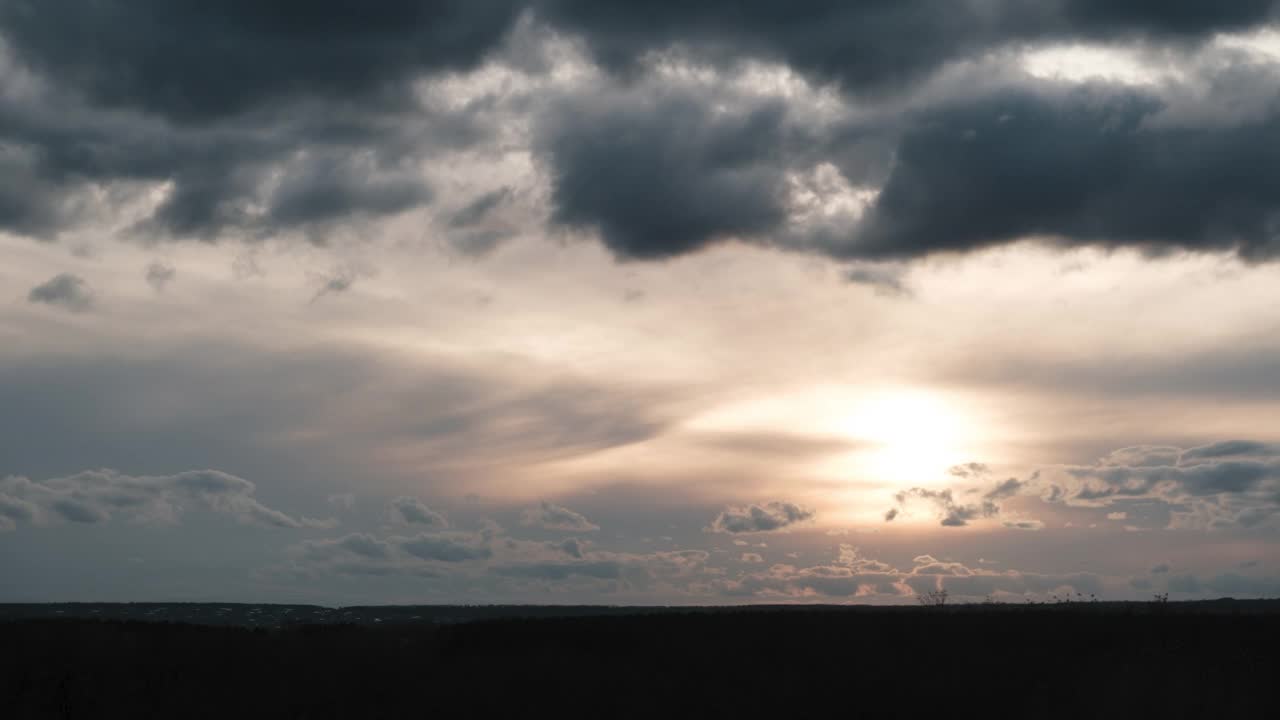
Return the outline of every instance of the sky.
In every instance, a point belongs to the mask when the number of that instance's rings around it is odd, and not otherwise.
[[[935,589],[972,601],[1280,596],[1280,1],[1262,0],[862,0],[858,1],[356,0],[0,0],[0,601],[165,601],[688,604],[820,602],[906,604]]]

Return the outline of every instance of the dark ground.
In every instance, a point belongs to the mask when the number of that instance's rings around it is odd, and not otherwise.
[[[72,605],[0,606],[0,717],[310,718],[433,717],[505,714],[560,717],[882,717],[1265,718],[1280,713],[1280,610],[1275,602],[1218,601],[1210,603],[1156,603],[918,608],[625,609],[610,608],[364,608],[315,611],[311,606]],[[263,623],[260,618],[273,606],[271,617],[324,617],[326,624]],[[211,611],[223,624],[156,622],[157,616],[198,618]],[[256,618],[257,628],[224,621],[237,613]],[[131,617],[139,612],[154,620],[86,619]]]

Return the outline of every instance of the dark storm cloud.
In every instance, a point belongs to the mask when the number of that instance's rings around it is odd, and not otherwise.
[[[1102,84],[1075,86],[1022,78],[998,88],[925,104],[874,126],[805,127],[806,118],[775,101],[652,88],[624,93],[588,93],[557,104],[543,121],[538,143],[552,179],[553,220],[564,226],[592,230],[619,259],[660,259],[693,252],[728,239],[785,247],[850,260],[909,260],[940,253],[961,253],[1035,237],[1061,247],[1136,248],[1152,255],[1180,251],[1233,253],[1248,261],[1270,260],[1280,248],[1280,104],[1272,102],[1226,121],[1211,119],[1154,90]],[[816,224],[800,222],[791,201],[796,177],[832,161],[850,184],[873,183],[877,191],[862,217],[846,216]],[[1274,86],[1275,65],[1223,59],[1229,67],[1208,78],[1214,108],[1231,107]],[[852,268],[850,278],[891,292],[904,289],[896,274],[879,266]],[[866,159],[882,154],[893,159],[890,165]]]
[[[824,243],[830,253],[854,257],[911,258],[938,252],[961,252],[1039,235],[1066,246],[1136,247],[1153,253],[1177,250],[1234,251],[1247,260],[1270,259],[1280,248],[1277,232],[1280,215],[1280,112],[1224,127],[1192,127],[1161,120],[1162,101],[1135,91],[1097,86],[1063,90],[1024,88],[928,109],[909,119],[898,144],[894,169],[859,227],[848,238]]]
[[[779,155],[787,136],[784,105],[769,101],[728,114],[716,113],[706,101],[691,94],[658,92],[602,97],[592,94],[562,102],[542,123],[540,144],[553,181],[553,220],[561,225],[598,231],[601,240],[619,258],[658,259],[688,253],[725,238],[758,236],[779,227],[786,217],[783,169]]]
[[[1276,16],[1272,0],[1220,3],[1077,0],[944,2],[937,0],[770,2],[419,1],[393,0],[370,9],[352,0],[233,2],[6,0],[0,3],[0,70],[11,76],[31,69],[41,81],[0,96],[0,228],[47,239],[96,217],[94,188],[106,183],[120,196],[166,187],[158,207],[131,230],[146,236],[216,239],[228,233],[257,238],[298,231],[317,243],[356,224],[424,207],[434,197],[420,170],[433,148],[473,145],[513,119],[496,115],[491,96],[442,110],[412,91],[411,80],[477,67],[508,39],[513,26],[543,28],[579,38],[597,61],[628,72],[577,96],[553,95],[504,109],[540,115],[534,150],[551,177],[551,220],[558,226],[594,231],[619,259],[662,259],[733,238],[855,259],[909,259],[940,252],[962,252],[1040,235],[1064,245],[1136,246],[1150,251],[1233,251],[1253,261],[1276,253],[1280,147],[1276,112],[1227,126],[1199,127],[1156,122],[1164,100],[1147,91],[1024,87],[992,95],[980,92],[858,126],[802,132],[783,98],[736,98],[672,87],[644,90],[654,77],[643,55],[674,47],[732,73],[743,59],[779,60],[815,81],[834,81],[874,115],[879,105],[858,93],[893,88],[905,96],[944,63],[1055,42],[1103,42],[1191,50],[1217,32],[1250,29]],[[788,184],[821,162],[832,162],[851,185],[880,192],[861,221],[846,216],[817,228],[795,228]],[[482,255],[513,233],[483,221],[508,199],[504,189],[477,198],[448,217],[452,244],[467,254]],[[849,270],[849,279],[893,295],[906,291],[899,274],[878,265]],[[1274,70],[1235,64],[1220,82],[1258,83]],[[527,9],[538,21],[517,23]]]
[[[597,58],[610,67],[626,67],[646,52],[681,45],[712,58],[776,58],[820,78],[835,79],[854,89],[898,84],[921,76],[947,61],[1012,44],[1058,40],[1177,42],[1195,41],[1215,32],[1246,29],[1274,16],[1273,0],[1237,0],[1232,3],[1081,0],[951,2],[947,0],[812,0],[796,3],[727,0],[632,2],[589,0],[387,0],[372,7],[354,0],[230,0],[218,3],[162,0],[107,0],[87,4],[73,0],[7,0],[0,4],[0,30],[19,55],[43,73],[101,103],[136,108],[190,122],[199,122],[293,99],[317,97],[347,102],[393,102],[404,82],[423,73],[474,67],[500,43],[524,10],[529,9],[555,29],[581,36]]]
[[[305,96],[366,103],[396,99],[404,82],[424,71],[468,68],[481,61],[510,28],[520,10],[519,3],[502,0],[385,0],[372,5],[354,0],[228,0],[211,4],[197,0],[105,0],[89,3],[72,0],[6,0],[0,4],[0,30],[16,51],[39,71],[103,104],[141,109],[193,124]]]
[[[82,278],[70,273],[62,273],[31,289],[27,295],[28,302],[45,304],[60,307],[73,312],[85,312],[93,307],[94,295]]]
[[[734,507],[725,509],[712,522],[709,528],[711,532],[736,534],[741,533],[760,533],[777,531],[813,518],[815,513],[811,510],[792,503],[775,501],[763,504],[755,504],[744,507]]]
[[[433,194],[421,176],[420,159],[436,150],[469,145],[488,135],[488,107],[436,107],[434,99],[417,96],[404,82],[412,73],[450,65],[408,63],[385,74],[362,74],[349,53],[407,55],[437,52],[442,48],[379,46],[375,37],[347,31],[357,19],[285,23],[281,3],[237,3],[205,7],[188,4],[105,2],[81,8],[91,19],[66,12],[55,3],[0,3],[0,73],[19,81],[0,100],[0,228],[47,239],[106,210],[90,189],[111,183],[107,205],[120,203],[159,183],[165,186],[158,206],[131,230],[146,236],[216,239],[232,230],[254,239],[296,229],[320,243],[338,226],[400,213],[429,203]],[[374,25],[399,9],[432,15],[429,32],[450,35],[449,18],[462,20],[459,9],[399,2],[354,14],[345,2],[328,5]],[[271,55],[289,52],[287,38],[324,46],[287,61]],[[186,43],[176,34],[187,30],[217,35],[215,44]],[[92,31],[95,42],[68,44],[65,35]],[[235,63],[265,63],[261,71],[230,72]],[[271,14],[278,15],[265,30],[255,25]],[[370,102],[369,91],[396,102]],[[26,77],[27,66],[35,70],[44,84]],[[320,39],[326,32],[334,36],[331,44]],[[404,28],[383,28],[394,35]]]
[[[779,60],[821,81],[834,81],[855,92],[894,89],[924,77],[945,63],[1009,46],[1057,41],[1140,41],[1150,43],[1192,43],[1217,32],[1250,28],[1274,16],[1276,3],[1271,0],[1220,3],[1183,0],[1162,3],[1155,0],[969,0],[806,0],[784,3],[767,0],[731,0],[631,2],[624,0],[537,0],[537,14],[555,26],[578,34],[600,62],[616,70],[629,71],[646,53],[678,48],[706,59],[730,62],[748,57]]]

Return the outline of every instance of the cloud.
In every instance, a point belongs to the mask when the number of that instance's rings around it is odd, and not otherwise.
[[[510,9],[436,6],[429,21],[420,16],[426,6],[405,0],[357,22],[349,33],[334,30],[354,24],[349,17],[333,26],[322,19],[329,13],[349,14],[334,0],[310,9],[308,23],[281,23],[279,3],[264,3],[261,10],[239,0],[198,12],[148,0],[136,4],[112,1],[72,11],[80,21],[68,24],[61,0],[18,12],[10,4],[0,8],[0,74],[22,81],[0,99],[1,140],[17,150],[0,156],[5,182],[0,182],[0,228],[47,240],[81,226],[112,226],[116,220],[137,219],[118,234],[146,239],[259,239],[297,232],[316,242],[359,229],[361,224],[428,206],[435,196],[422,168],[426,157],[487,138],[490,109],[451,106],[437,95],[428,97],[411,89],[420,72],[473,67],[504,34]],[[450,58],[449,46],[467,45],[472,21],[495,24],[476,48]],[[93,40],[77,47],[65,44],[86,26],[93,25]],[[398,14],[423,20],[415,25],[383,25]],[[429,38],[441,34],[431,45],[394,45]],[[189,37],[177,46],[157,38]],[[236,73],[236,63],[252,68]]]
[[[444,515],[433,510],[416,498],[406,497],[398,497],[391,501],[390,505],[392,513],[396,520],[404,523],[425,525],[430,527],[443,528],[448,527],[448,523]]]
[[[485,539],[475,534],[455,532],[434,532],[408,537],[401,536],[379,537],[366,533],[352,533],[341,537],[303,541],[288,550],[292,563],[288,570],[308,576],[328,574],[351,576],[385,576],[400,575],[424,577],[437,577],[467,563],[484,562],[494,554]]]
[[[1042,521],[1033,519],[1023,520],[1010,519],[1002,522],[1003,526],[1007,528],[1013,529],[1035,531],[1043,529],[1045,525]]]
[[[1169,573],[1171,569],[1170,565],[1166,563],[1162,563],[1152,567],[1150,571],[1152,575],[1157,574],[1165,574]]]
[[[1190,126],[1160,122],[1168,101],[1142,91],[1104,86],[1077,88],[1045,87],[1010,89],[928,108],[907,119],[897,146],[894,169],[856,229],[825,246],[833,254],[859,258],[904,259],[942,252],[963,252],[1031,237],[1047,238],[1059,246],[1133,247],[1151,252],[1192,251],[1231,251],[1248,260],[1270,260],[1277,251],[1272,224],[1280,205],[1261,189],[1280,181],[1269,158],[1257,164],[1249,159],[1260,150],[1266,158],[1280,129],[1280,114],[1223,127]],[[1200,184],[1206,176],[1216,180],[1207,186]]]
[[[521,523],[526,526],[533,526],[548,530],[572,532],[587,532],[599,530],[599,527],[580,514],[567,508],[544,501],[537,506],[525,509],[522,513]]]
[[[935,506],[941,515],[941,525],[945,527],[964,527],[973,519],[993,517],[999,513],[1000,508],[993,500],[987,499],[979,504],[963,504],[955,500],[951,489],[935,490],[917,487],[898,492],[894,497],[899,506],[905,506],[911,499],[919,499],[927,501]],[[886,522],[898,516],[895,512],[891,518],[887,512]]]
[[[567,555],[576,559],[583,559],[584,555],[584,545],[581,540],[574,538],[569,538],[554,546]]]
[[[741,557],[741,562],[756,564],[764,562],[764,558],[758,553],[743,553]]]
[[[787,108],[779,102],[737,100],[744,105],[731,113],[716,113],[707,101],[691,92],[643,89],[627,93],[587,92],[557,104],[540,120],[539,147],[552,179],[552,220],[562,226],[597,231],[602,242],[619,258],[660,259],[688,253],[725,239],[758,237],[779,227],[786,217],[784,175],[779,165],[778,147],[786,135]]]
[[[815,513],[794,503],[775,501],[762,504],[754,504],[743,507],[731,507],[724,510],[712,521],[708,531],[719,533],[758,533],[778,531],[813,518]]]
[[[454,563],[491,557],[492,552],[486,545],[476,541],[468,536],[463,536],[436,534],[421,534],[413,538],[398,540],[399,547],[406,553],[420,559]]]
[[[325,501],[332,507],[338,510],[345,511],[349,511],[354,508],[356,497],[354,493],[339,493],[329,495]]]
[[[85,312],[92,308],[94,301],[94,295],[82,278],[69,273],[62,273],[31,289],[27,297],[29,302],[46,304],[62,308],[74,312]]]
[[[1274,257],[1274,140],[1280,120],[1267,102],[1275,68],[1256,57],[1211,46],[1212,37],[1263,26],[1277,18],[1272,0],[1245,0],[1220,10],[1170,10],[1142,0],[961,3],[939,10],[933,2],[835,3],[817,0],[784,12],[770,2],[629,3],[571,0],[391,1],[374,13],[351,13],[346,0],[314,2],[300,24],[286,3],[237,0],[198,10],[154,0],[108,0],[84,9],[71,0],[0,7],[0,72],[21,80],[0,101],[7,152],[0,161],[0,228],[44,239],[152,204],[124,235],[250,240],[294,234],[324,244],[332,234],[358,234],[364,224],[433,206],[437,193],[426,172],[443,153],[483,144],[529,150],[550,182],[548,215],[554,227],[595,233],[618,259],[665,259],[735,239],[857,261],[846,277],[892,295],[907,292],[896,266],[864,261],[907,260],[1036,238],[1064,246],[1232,252],[1251,262]],[[1022,50],[1079,43],[1162,51],[1187,68],[1184,78],[1137,89],[1092,82],[1084,87],[1025,75],[1015,67]],[[451,196],[436,224],[463,253],[482,255],[523,226],[494,217],[517,191],[507,183],[457,204]],[[543,53],[504,52],[513,41],[548,47],[569,40],[573,82],[560,82]],[[482,69],[505,72],[502,90],[466,74]],[[843,199],[807,188],[820,175]],[[784,77],[783,89],[755,77],[766,70]],[[331,293],[351,285],[334,276]],[[593,59],[608,72],[582,67]]]
[[[211,464],[228,456],[279,486],[324,482],[328,492],[344,490],[350,478],[377,466],[403,488],[428,476],[457,478],[519,473],[540,463],[638,442],[662,432],[675,412],[670,388],[611,385],[586,379],[526,358],[487,363],[420,353],[410,360],[348,346],[310,345],[305,352],[279,353],[255,343],[205,336],[174,345],[159,338],[145,346],[103,346],[84,357],[61,352],[0,353],[0,436],[7,438],[5,460],[10,470],[33,476],[59,476],[97,465],[124,467],[141,456],[177,468]]]
[[[748,58],[778,60],[821,82],[831,82],[858,96],[886,94],[917,82],[950,61],[981,56],[1005,47],[1047,43],[1141,41],[1156,45],[1193,43],[1216,33],[1252,27],[1274,17],[1275,4],[1269,0],[1247,0],[1242,3],[1181,5],[1177,10],[1146,0],[1062,0],[1058,2],[1029,3],[1018,0],[939,4],[925,0],[843,3],[812,0],[780,6],[767,0],[647,3],[643,8],[623,0],[543,0],[535,4],[539,16],[556,27],[579,36],[599,62],[620,73],[635,73],[634,67],[652,53],[676,50],[727,66]]]
[[[904,271],[901,267],[863,264],[847,269],[844,274],[846,281],[871,287],[877,295],[888,297],[903,297],[912,295],[911,290],[904,281]]]
[[[326,274],[319,274],[316,278],[319,282],[319,287],[311,300],[312,304],[328,295],[341,294],[349,291],[358,279],[362,277],[366,277],[376,274],[371,268],[358,267],[350,264],[345,264],[336,267]]]
[[[947,590],[953,597],[978,599],[997,594],[1042,596],[1052,592],[1068,589],[1072,592],[1098,593],[1103,589],[1102,578],[1089,572],[1057,575],[1014,571],[999,571],[969,568],[962,563],[941,561],[930,555],[916,556],[910,569],[900,570],[888,564],[861,556],[856,550],[841,546],[839,564],[804,567],[782,564],[772,566],[766,571],[745,574],[739,579],[718,581],[717,587],[727,594],[760,597],[811,598],[815,596],[840,597],[863,597],[872,596],[906,598],[934,590]]]
[[[246,524],[277,528],[332,527],[335,521],[292,516],[264,505],[253,496],[257,487],[250,481],[215,470],[189,471],[167,476],[129,476],[110,470],[96,470],[35,482],[25,477],[11,475],[0,480],[0,516],[8,520],[39,524],[62,522],[98,524],[119,516],[145,524],[172,524],[178,522],[183,513],[197,509],[227,514]]]
[[[176,276],[176,269],[169,265],[159,262],[152,262],[147,267],[145,273],[146,282],[157,292],[162,292],[166,287]]]
[[[983,495],[984,499],[991,500],[998,500],[1016,496],[1025,484],[1015,478],[1009,478],[994,487]]]
[[[449,218],[448,225],[458,228],[472,226],[485,220],[493,211],[511,200],[514,190],[510,187],[505,186],[495,190],[482,194],[453,213]]]
[[[1250,163],[1255,147],[1266,156],[1280,131],[1280,114],[1271,106],[1224,124],[1185,107],[1191,88],[1136,88],[1094,83],[1081,86],[1036,80],[1006,69],[1007,80],[976,82],[972,91],[932,95],[889,119],[865,120],[852,116],[826,125],[779,98],[646,80],[623,92],[586,92],[550,106],[538,143],[552,180],[553,222],[595,233],[619,259],[665,259],[732,239],[821,254],[852,261],[907,261],[941,253],[964,253],[1032,238],[1060,247],[1134,248],[1152,255],[1183,251],[1233,253],[1248,261],[1270,260],[1277,251],[1272,224],[1280,206],[1264,189],[1280,182],[1280,163]],[[811,219],[797,205],[797,181],[825,166],[866,203],[864,209]],[[1232,97],[1270,91],[1275,66],[1235,68],[1256,61],[1205,61],[1192,73],[1215,94]],[[881,266],[859,264],[848,271],[850,279],[893,291],[904,289],[895,274]],[[1218,178],[1210,187],[1196,184],[1203,177]]]
[[[1171,511],[1171,523],[1178,526],[1217,527],[1267,527],[1280,513],[1280,445],[1244,441],[1227,441],[1188,449],[1174,453],[1163,450],[1157,453],[1131,449],[1119,450],[1091,466],[1066,466],[1044,469],[1038,482],[1046,492],[1070,505],[1100,507],[1136,500],[1157,500]],[[1128,518],[1126,511],[1114,511],[1107,516],[1112,519]]]
[[[192,125],[304,99],[385,105],[417,75],[423,71],[463,69],[477,64],[511,27],[520,8],[518,3],[489,0],[448,0],[426,4],[410,0],[390,0],[371,12],[354,12],[347,0],[322,0],[308,4],[305,18],[288,2],[233,0],[202,9],[160,0],[109,0],[85,6],[73,0],[53,0],[37,3],[7,3],[0,7],[0,29],[13,48],[39,71],[107,106],[137,108]]]
[[[966,479],[976,479],[985,476],[990,473],[990,469],[986,464],[975,462],[971,462],[953,466],[947,470],[949,475],[959,478]]]

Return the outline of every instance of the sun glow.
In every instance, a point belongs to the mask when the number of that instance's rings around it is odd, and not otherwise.
[[[930,483],[942,476],[949,467],[973,459],[968,457],[973,438],[971,426],[957,410],[940,395],[916,390],[895,390],[875,394],[856,404],[855,409],[841,422],[840,433],[870,446],[856,458],[861,469],[879,479],[897,483]]]
[[[734,404],[697,418],[687,426],[689,430],[779,432],[827,438],[835,437],[847,440],[848,450],[815,460],[810,468],[818,475],[835,479],[896,486],[931,485],[945,478],[947,470],[954,465],[982,459],[979,449],[981,421],[972,407],[947,393],[917,388],[870,388],[824,385]]]

